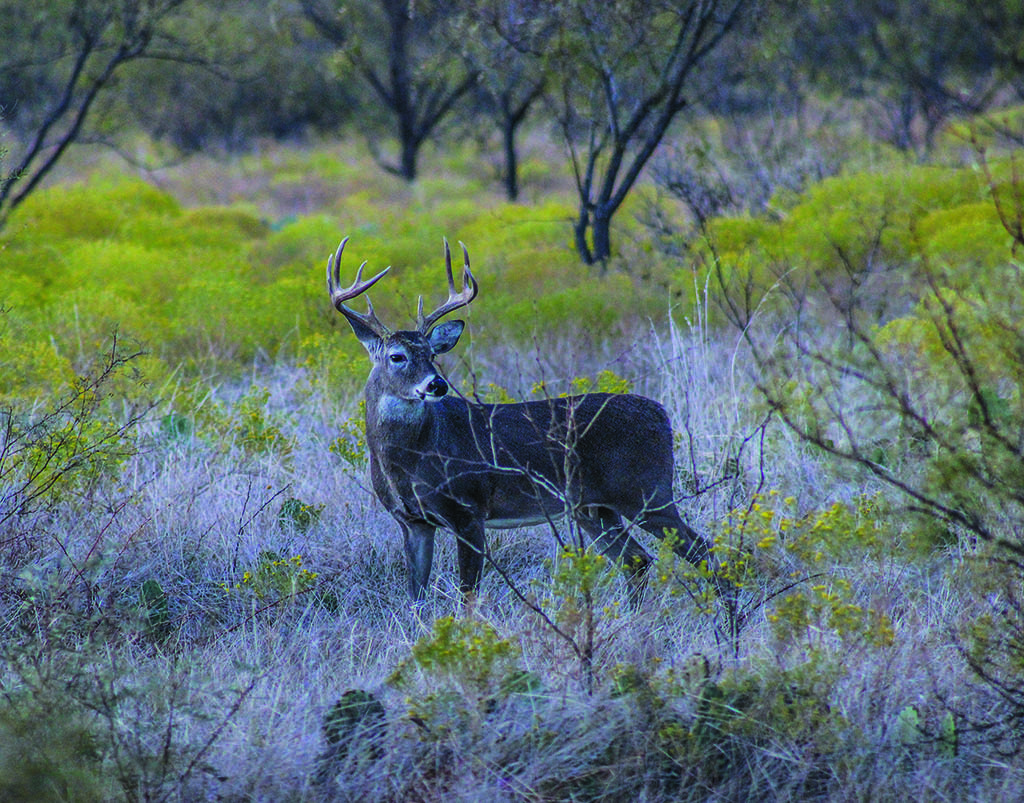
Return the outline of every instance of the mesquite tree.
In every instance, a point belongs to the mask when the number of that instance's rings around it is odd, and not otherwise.
[[[537,52],[546,65],[552,109],[570,158],[579,201],[578,214],[574,225],[575,243],[582,260],[588,264],[606,261],[611,255],[610,224],[677,115],[689,104],[685,93],[707,56],[722,45],[754,8],[758,0],[690,0],[686,2],[643,2],[639,0],[577,0],[545,6],[543,13],[554,16],[554,34],[546,28],[543,49]]]
[[[383,157],[372,134],[367,137],[376,159],[383,168],[410,181],[416,178],[419,152],[460,100],[474,87],[476,76],[459,54],[451,50],[443,33],[451,11],[447,4],[438,2],[411,2],[407,0],[364,0],[339,8],[338,4],[324,0],[302,0],[303,11],[323,37],[338,47],[348,67],[366,84],[385,112],[398,140],[399,156],[397,165]]]
[[[89,114],[125,66],[142,59],[167,59],[181,62],[198,60],[196,47],[181,37],[168,34],[173,21],[188,5],[190,0],[123,0],[114,4],[105,0],[48,0],[28,5],[14,0],[0,0],[0,38],[5,43],[0,58],[0,104],[3,108],[10,163],[0,182],[0,224],[46,177],[70,147],[83,136]]]

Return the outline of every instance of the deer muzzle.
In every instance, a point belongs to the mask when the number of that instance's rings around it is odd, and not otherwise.
[[[449,387],[447,382],[441,377],[435,374],[416,388],[417,395],[425,401],[436,401],[443,397],[447,394]]]

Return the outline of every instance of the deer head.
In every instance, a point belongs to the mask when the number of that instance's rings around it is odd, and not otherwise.
[[[367,387],[389,397],[412,401],[435,401],[446,395],[449,385],[436,369],[433,358],[454,348],[466,326],[460,319],[436,324],[444,316],[470,303],[478,294],[478,285],[470,270],[468,251],[461,242],[464,258],[462,291],[456,293],[449,244],[444,239],[444,254],[449,295],[447,300],[428,315],[424,315],[422,295],[417,304],[417,329],[393,332],[378,319],[367,296],[367,313],[358,313],[344,303],[363,294],[389,271],[390,266],[366,281],[361,278],[366,261],[359,266],[353,284],[346,288],[340,287],[340,260],[347,241],[347,236],[327,263],[327,281],[328,291],[335,308],[347,318],[356,336],[367,350],[374,365]]]

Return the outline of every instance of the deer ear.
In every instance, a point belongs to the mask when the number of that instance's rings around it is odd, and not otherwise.
[[[371,328],[359,320],[347,316],[347,318],[357,338],[372,355],[382,340]]]
[[[457,343],[464,329],[465,323],[460,320],[454,320],[437,325],[427,335],[428,342],[434,354],[440,354],[450,351]]]

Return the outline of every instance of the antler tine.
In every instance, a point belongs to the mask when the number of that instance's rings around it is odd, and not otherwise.
[[[346,306],[344,302],[363,294],[390,270],[390,265],[368,280],[362,280],[362,272],[368,261],[363,261],[358,268],[354,283],[346,288],[340,287],[340,263],[342,254],[349,238],[345,237],[334,254],[329,257],[327,264],[327,288],[332,302],[336,309],[350,320],[355,320],[370,328],[374,333],[381,337],[389,335],[390,331],[376,316],[370,298],[366,297],[367,313],[361,314]]]
[[[447,239],[443,238],[444,243],[445,263],[449,295],[448,300],[426,317],[423,313],[423,297],[419,298],[417,317],[419,331],[424,332],[443,316],[472,302],[478,293],[478,284],[471,272],[468,251],[465,245],[460,241],[464,256],[463,277],[463,287],[460,293],[456,293],[455,282],[453,275],[450,249]]]

